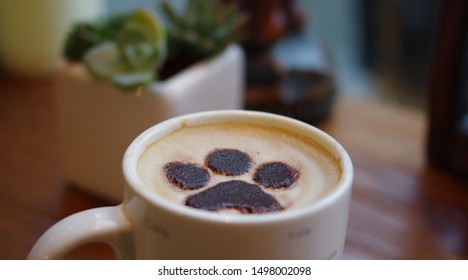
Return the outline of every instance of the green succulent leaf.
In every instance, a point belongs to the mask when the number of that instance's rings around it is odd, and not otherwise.
[[[93,47],[88,51],[86,53],[83,58],[83,62],[91,74],[98,79],[106,81],[110,81],[113,74],[121,72],[126,72],[130,70],[129,66],[124,60],[117,44],[113,42],[105,42]]]
[[[145,71],[141,72],[136,72],[124,73],[114,74],[112,77],[112,82],[116,85],[123,89],[125,89],[129,90],[134,89],[146,84],[151,83],[154,79],[154,73],[151,71]]]
[[[111,82],[124,89],[131,89],[148,83],[154,80],[156,71],[163,63],[166,57],[166,37],[165,32],[158,20],[146,10],[136,10],[127,20],[114,35],[112,39],[95,45],[86,51],[83,57],[83,61],[90,73],[98,79]],[[97,28],[96,24],[93,28]]]
[[[178,12],[166,1],[161,1],[161,8],[166,21],[169,36],[169,43],[171,47],[171,51],[179,56],[183,56],[188,61],[196,61],[214,55],[223,51],[229,44],[239,41],[242,37],[242,33],[245,22],[245,18],[239,14],[237,7],[233,4],[228,4],[213,0],[188,0],[183,10]]]
[[[80,62],[86,52],[94,46],[104,42],[113,40],[113,39],[125,23],[127,22],[131,15],[129,12],[124,14],[120,14],[114,15],[106,19],[99,20],[92,22],[78,23],[74,25],[66,37],[63,53],[65,58],[71,61]]]

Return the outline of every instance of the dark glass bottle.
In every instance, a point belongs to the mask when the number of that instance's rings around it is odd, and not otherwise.
[[[301,10],[296,1],[292,0],[275,0],[271,1],[253,0],[237,0],[240,10],[246,14],[248,21],[246,31],[246,38],[243,43],[247,56],[246,78],[247,88],[245,99],[245,105],[246,109],[271,112],[291,117],[314,124],[326,118],[331,111],[336,91],[330,59],[325,48],[318,37],[314,35],[313,30],[309,30],[310,26],[306,24],[307,17],[300,12]]]

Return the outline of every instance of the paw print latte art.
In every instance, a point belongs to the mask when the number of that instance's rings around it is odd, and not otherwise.
[[[309,205],[330,193],[340,180],[341,172],[338,161],[328,152],[313,141],[278,128],[246,124],[209,124],[211,125],[189,126],[183,127],[149,146],[140,159],[138,165],[139,176],[147,187],[161,196],[189,207],[228,214],[257,214],[284,211]]]

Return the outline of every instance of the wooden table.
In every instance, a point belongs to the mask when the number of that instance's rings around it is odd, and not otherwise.
[[[468,259],[468,187],[455,179],[425,165],[425,136],[426,119],[423,111],[342,96],[337,101],[332,117],[320,126],[343,144],[350,154],[355,166],[355,181],[349,220],[349,226],[344,258],[349,259]],[[58,142],[53,97],[53,86],[50,82],[30,84],[0,79],[0,259],[24,259],[35,242],[44,231],[60,219],[78,211],[112,204],[89,196],[69,186],[61,174],[61,164],[57,149]],[[71,259],[114,259],[113,251],[105,244],[90,244],[75,250],[67,256]]]

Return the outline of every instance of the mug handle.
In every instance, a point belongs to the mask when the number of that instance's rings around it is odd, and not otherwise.
[[[54,225],[44,233],[36,243],[28,255],[27,259],[61,259],[72,250],[87,243],[96,242],[102,242],[110,244],[114,250],[117,258],[122,259],[134,259],[133,242],[131,238],[131,224],[126,217],[122,209],[122,205],[117,206],[96,208],[77,213],[65,218]]]

